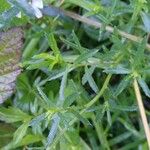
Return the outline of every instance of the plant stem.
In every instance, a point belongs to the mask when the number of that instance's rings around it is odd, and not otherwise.
[[[104,149],[107,150],[105,149],[110,150],[110,147],[108,142],[107,137],[103,128],[102,122],[97,123],[95,119],[95,117],[93,114],[92,118],[93,124],[94,122],[95,129],[97,133],[99,140],[101,143],[102,149]]]
[[[79,15],[73,12],[64,10],[60,8],[55,7],[51,5],[47,7],[49,7],[49,10],[46,10],[46,8],[43,9],[43,13],[44,15],[53,16],[67,16],[75,20],[77,20],[81,22],[95,27],[96,28],[101,28],[103,27],[103,23],[98,22],[94,20],[88,18],[84,16]],[[118,30],[118,33],[123,37],[132,41],[139,43],[143,40],[143,38],[136,36],[120,30]],[[105,30],[111,33],[113,33],[115,29],[113,29],[115,28],[111,26],[107,26],[106,25]],[[146,44],[146,47],[149,51],[150,49],[150,44]],[[52,11],[55,14],[51,14]]]
[[[141,95],[139,87],[136,79],[134,79],[134,83],[133,84],[134,88],[137,101],[141,117],[145,132],[145,133],[147,140],[149,148],[150,150],[150,129],[148,123],[148,119],[147,121],[145,110],[143,104]]]
[[[109,75],[107,76],[103,85],[101,89],[97,95],[88,103],[86,104],[84,109],[80,111],[80,116],[82,114],[90,107],[99,100],[100,97],[102,96],[108,85],[112,75],[111,74],[107,74]],[[46,149],[47,150],[49,150],[53,148],[57,143],[61,137],[67,130],[67,129],[75,123],[75,122],[79,119],[75,118],[69,122],[68,126],[61,130],[60,132],[55,139],[51,146]]]
[[[75,19],[73,20],[77,20],[79,21],[95,27],[98,28],[104,27],[103,26],[103,24],[94,20],[88,18],[84,16],[81,16],[75,13],[68,11],[63,10],[64,14],[69,17]],[[143,38],[130,34],[120,30],[118,30],[118,33],[123,37],[133,41],[136,42],[140,43],[143,39]],[[105,29],[107,31],[111,33],[113,33],[115,29],[114,28],[110,26],[106,26]],[[148,44],[146,44],[146,46],[150,51],[150,45]]]

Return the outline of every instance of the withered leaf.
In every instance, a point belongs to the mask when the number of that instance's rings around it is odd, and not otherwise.
[[[23,40],[22,42],[23,34],[22,29],[18,27],[14,28],[13,28],[7,31],[0,32],[0,103],[3,103],[7,98],[11,96],[14,91],[15,87],[15,82],[18,75],[20,74],[21,70],[18,63],[19,63],[20,58],[21,54],[21,50],[23,45]]]

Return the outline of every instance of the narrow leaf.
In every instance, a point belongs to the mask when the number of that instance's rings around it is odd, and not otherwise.
[[[145,28],[146,31],[150,33],[150,14],[142,12],[141,15]]]
[[[77,36],[74,31],[72,32],[73,38],[73,39],[78,48],[78,51],[82,54],[84,51],[85,53],[84,48],[82,48],[82,47]]]
[[[16,144],[20,143],[23,138],[25,135],[29,125],[29,121],[28,121],[24,123],[16,130],[16,132],[14,133],[13,142]]]
[[[118,96],[129,84],[131,80],[131,77],[127,76],[128,77],[123,78],[117,87],[114,93],[114,96]]]
[[[39,124],[41,121],[45,119],[46,115],[45,113],[44,113],[40,115],[31,120],[30,124],[28,125],[33,126]]]
[[[67,79],[68,69],[66,69],[65,74],[64,74],[62,79],[60,88],[59,93],[59,99],[57,103],[57,106],[62,106],[64,102],[65,98],[64,91],[67,83]]]
[[[29,134],[25,136],[20,143],[19,142],[17,146],[22,146],[32,144],[37,142],[42,141],[43,137],[40,135],[35,135]]]
[[[150,97],[150,90],[148,86],[145,81],[141,78],[139,78],[138,81],[139,85],[140,85],[146,96]]]
[[[47,34],[46,32],[46,37],[47,37],[50,48],[52,49],[55,55],[56,55],[60,54],[59,47],[58,49],[57,43],[54,37],[54,34],[52,33]]]
[[[0,120],[3,121],[7,122],[8,123],[16,122],[21,121],[27,120],[31,118],[31,116],[30,116],[19,109],[14,107],[4,108],[5,107],[0,107]]]
[[[86,73],[85,73],[82,78],[82,83],[83,85],[87,83],[85,82],[88,82]],[[88,70],[89,70],[89,75],[91,76],[93,73],[95,69],[95,66],[91,66]]]
[[[26,1],[28,0],[8,0],[8,2],[9,2],[13,5],[20,9],[22,11],[27,15],[31,17],[34,17],[35,15],[35,11],[31,5]]]
[[[74,63],[75,65],[79,64],[84,61],[88,60],[88,58],[90,58],[95,55],[98,51],[99,50],[95,50],[86,52],[83,53],[79,56],[78,57],[75,61]]]
[[[92,126],[88,119],[85,118],[76,111],[74,109],[70,109],[70,113],[71,111],[82,123],[86,126]]]
[[[114,74],[129,74],[131,71],[129,69],[125,68],[122,66],[118,66],[115,68],[106,68],[104,71],[104,72]]]
[[[56,114],[54,117],[53,121],[49,134],[48,134],[46,147],[48,147],[52,142],[57,132],[57,130],[59,125],[60,119],[60,117]]]
[[[89,67],[85,67],[85,74],[89,84],[93,91],[96,93],[99,91],[98,87],[95,82],[93,78],[90,74],[90,72],[88,68]]]

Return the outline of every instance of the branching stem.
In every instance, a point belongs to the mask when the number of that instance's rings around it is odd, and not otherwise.
[[[59,9],[61,10],[59,11],[61,11],[67,16],[75,20],[77,20],[84,23],[95,27],[95,28],[99,28],[103,27],[103,23],[98,22],[94,20],[88,18],[84,16],[79,15],[75,13],[68,11]],[[143,38],[136,36],[120,30],[118,30],[118,32],[121,36],[125,38],[133,41],[139,43],[143,40]],[[115,29],[111,26],[107,26],[106,25],[105,30],[111,33],[113,33]],[[150,44],[146,44],[146,47],[149,51],[150,49]]]

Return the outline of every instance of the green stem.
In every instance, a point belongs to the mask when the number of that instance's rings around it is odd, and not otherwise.
[[[95,120],[95,116],[93,116],[92,119],[93,122],[98,136],[100,142],[102,147],[101,147],[103,150],[108,149],[106,150],[110,150],[110,149],[107,139],[105,132],[102,125],[102,122],[101,122],[98,124]]]
[[[103,94],[109,83],[110,79],[112,75],[111,74],[107,74],[109,75],[107,76],[103,85],[101,89],[97,95],[88,103],[86,104],[84,109],[80,111],[80,115],[81,115],[89,108],[99,100],[99,99]],[[47,150],[49,150],[53,148],[58,142],[62,135],[66,132],[68,128],[69,127],[73,125],[73,124],[79,119],[75,118],[73,120],[69,122],[68,127],[67,127],[66,127],[63,129],[61,131],[57,136],[51,146],[46,149]]]

